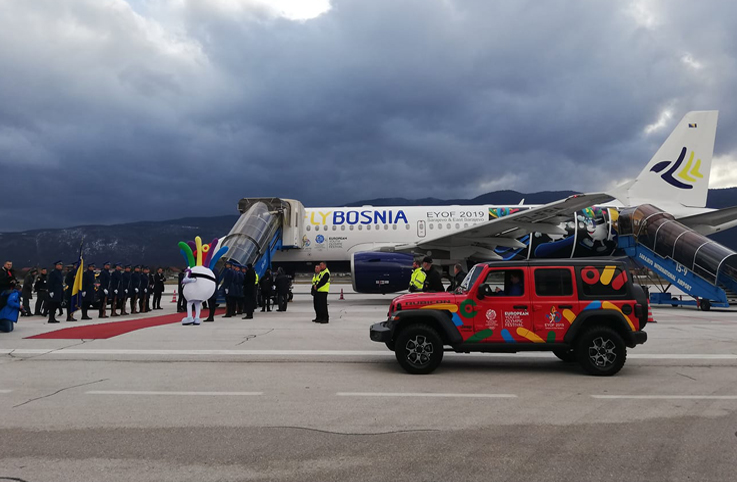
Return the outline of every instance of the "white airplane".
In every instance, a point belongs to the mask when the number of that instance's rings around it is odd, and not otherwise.
[[[285,208],[276,208],[283,216],[282,239],[269,260],[274,267],[282,266],[289,272],[310,270],[316,262],[325,261],[335,270],[351,270],[356,291],[387,293],[406,289],[413,257],[430,255],[441,265],[499,259],[552,258],[612,255],[617,247],[615,226],[620,208],[649,203],[668,211],[680,222],[702,234],[711,234],[737,225],[737,207],[715,210],[705,208],[718,116],[718,111],[695,111],[687,113],[637,178],[608,193],[581,194],[544,205],[511,205],[440,206],[344,207],[304,208],[297,200],[279,200]],[[239,207],[244,214],[254,203],[265,199],[242,199]],[[247,222],[241,219],[228,236],[243,234]],[[259,246],[258,252],[269,251]]]

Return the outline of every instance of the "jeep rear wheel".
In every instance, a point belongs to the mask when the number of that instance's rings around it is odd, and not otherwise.
[[[575,349],[576,357],[583,370],[589,374],[599,376],[611,376],[620,371],[626,361],[626,346],[621,336],[613,329],[603,326],[596,326],[586,331],[578,340]]]
[[[553,350],[553,354],[557,357],[564,362],[568,363],[572,363],[577,361],[575,350],[571,349],[566,350],[562,349],[560,350]]]
[[[398,336],[395,343],[395,355],[399,363],[406,372],[413,374],[428,374],[435,370],[441,362],[443,357],[443,346],[441,338],[435,330],[427,325],[419,324],[409,326],[403,329]]]

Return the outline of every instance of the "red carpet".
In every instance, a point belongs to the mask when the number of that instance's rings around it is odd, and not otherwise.
[[[140,329],[168,324],[179,323],[186,314],[182,313],[175,313],[167,315],[156,316],[140,319],[125,321],[108,322],[83,326],[79,326],[62,329],[29,337],[26,339],[107,339]],[[217,310],[216,315],[224,314],[224,310]]]

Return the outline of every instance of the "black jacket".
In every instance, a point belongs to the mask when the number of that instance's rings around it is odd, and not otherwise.
[[[48,290],[52,300],[59,303],[63,301],[64,295],[64,276],[61,270],[53,269],[49,275]]]
[[[247,297],[255,295],[255,291],[256,275],[255,270],[249,268],[244,275],[243,288],[244,293]]]
[[[285,274],[278,274],[275,281],[277,295],[284,295],[288,294],[290,286],[290,278]]]
[[[23,285],[22,292],[22,293],[24,297],[30,297],[32,293],[34,281],[34,275],[30,274],[29,274],[25,277]]]
[[[164,274],[162,273],[158,273],[158,272],[154,274],[154,291],[157,293],[163,293],[165,289],[165,282],[166,278]]]
[[[115,269],[112,273],[110,277],[109,292],[109,296],[113,297],[114,296],[123,296],[122,288],[121,283],[122,285],[123,271]]]
[[[103,268],[100,273],[98,277],[99,285],[100,296],[103,297],[111,295],[110,291],[111,279],[111,275],[108,270]],[[108,294],[106,295],[104,290],[108,290]]]
[[[13,270],[7,270],[3,266],[0,270],[0,292],[10,289],[11,286],[15,284],[15,276]]]
[[[274,289],[272,287],[273,283],[273,279],[270,273],[265,273],[263,277],[261,278],[259,282],[262,294],[265,295],[270,295]]]
[[[95,274],[94,270],[88,270],[83,273],[82,284],[82,292],[85,293],[83,297],[84,301],[92,302],[95,297]]]
[[[40,274],[36,280],[35,284],[34,285],[34,291],[38,294],[40,294],[48,291],[47,280],[47,275],[45,274]]]
[[[426,278],[423,290],[425,292],[443,292],[444,290],[440,274],[437,270],[431,267],[429,271],[426,271]]]
[[[64,279],[65,289],[65,294],[66,298],[71,299],[72,289],[75,281],[76,273],[77,269],[74,268],[68,271]]]

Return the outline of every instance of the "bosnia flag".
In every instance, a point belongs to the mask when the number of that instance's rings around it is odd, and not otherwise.
[[[84,270],[83,257],[83,249],[81,244],[77,270],[71,292],[70,309],[70,314],[80,309],[82,304],[82,282]]]

